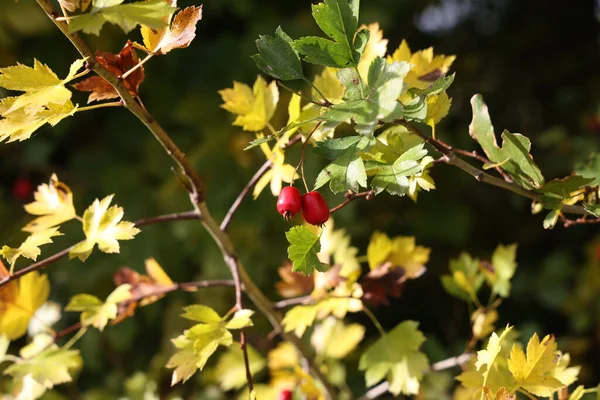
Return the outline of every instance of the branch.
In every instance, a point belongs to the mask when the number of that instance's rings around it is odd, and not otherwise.
[[[219,228],[223,231],[226,231],[230,223],[233,216],[239,207],[250,190],[268,169],[272,166],[272,162],[268,159],[262,166],[254,175],[242,190],[228,211],[225,217],[221,223]]]
[[[376,191],[372,190],[365,192],[356,193],[350,190],[345,194],[346,200],[340,204],[330,209],[330,215],[340,210],[357,198],[365,197],[367,200],[371,200],[375,196],[375,192]]]
[[[38,3],[55,24],[71,42],[83,57],[88,57],[89,67],[113,86],[120,96],[126,108],[140,120],[156,138],[180,169],[182,174],[188,179],[190,192],[190,199],[195,209],[200,216],[200,221],[210,234],[220,249],[225,262],[231,271],[233,278],[237,281],[236,272],[239,272],[239,282],[243,284],[249,297],[257,307],[268,319],[276,331],[283,332],[281,322],[283,317],[272,309],[272,304],[260,289],[256,286],[239,261],[234,248],[227,233],[222,231],[212,216],[205,202],[205,194],[203,184],[201,180],[186,157],[160,125],[132,96],[119,78],[95,61],[93,53],[76,33],[69,33],[67,23],[55,19],[60,16],[50,0],[37,0]],[[284,339],[290,341],[301,355],[310,364],[310,373],[324,385],[326,398],[335,399],[335,391],[316,365],[301,341],[294,335],[287,333],[282,333]],[[239,283],[236,288],[236,295],[242,291]]]
[[[585,225],[600,224],[600,219],[596,218],[597,219],[589,219],[584,216],[580,218],[575,219],[571,219],[564,217],[561,212],[559,217],[565,228],[568,228],[574,225]]]
[[[440,371],[464,364],[469,361],[472,355],[468,353],[464,353],[459,356],[453,357],[437,362],[431,365],[430,371]],[[370,389],[362,396],[357,400],[371,400],[375,399],[384,394],[388,392],[389,388],[389,384],[386,380],[380,384]]]
[[[311,295],[307,295],[305,296],[291,298],[279,301],[272,304],[273,308],[278,310],[284,308],[295,305],[304,305],[309,303],[313,301],[314,300]]]
[[[0,281],[0,288],[13,281],[18,279],[23,276],[34,271],[40,270],[68,255],[69,253],[75,245],[73,245],[53,255],[17,271],[13,274],[6,277]],[[189,211],[187,212],[168,214],[141,219],[135,222],[134,225],[138,227],[163,222],[180,220],[199,219],[200,217],[196,211]]]
[[[466,172],[478,181],[507,190],[540,203],[542,199],[542,194],[528,190],[514,183],[494,177],[475,167],[466,162],[456,155],[456,151],[446,144],[446,146],[439,141],[430,137],[425,134],[415,126],[403,120],[397,120],[396,123],[405,127],[412,133],[418,136],[433,147],[439,152],[443,154],[439,161],[456,167]],[[564,206],[562,209],[563,212],[582,215],[586,215],[590,214],[581,206],[574,205],[570,206]]]

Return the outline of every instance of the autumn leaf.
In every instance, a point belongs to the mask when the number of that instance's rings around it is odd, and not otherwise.
[[[432,135],[435,139],[435,127],[442,119],[448,115],[452,101],[448,96],[446,92],[444,91],[436,95],[432,95],[427,97],[427,115],[424,122],[432,128]]]
[[[230,329],[241,329],[248,326],[253,326],[250,318],[254,312],[250,310],[238,310],[228,322],[215,311],[209,307],[200,305],[185,306],[183,317],[190,320],[200,322],[184,332],[183,334],[172,340],[172,342],[178,350],[167,362],[166,367],[174,369],[171,382],[172,386],[181,381],[186,382],[198,369],[202,370],[211,355],[221,346],[229,347],[233,342],[233,338]]]
[[[516,395],[512,394],[504,387],[499,388],[497,392],[495,394],[489,387],[485,386],[483,388],[483,392],[485,396],[485,400],[516,400]]]
[[[480,308],[474,312],[471,316],[472,329],[473,337],[479,339],[483,339],[489,336],[494,330],[494,324],[498,319],[498,313],[496,310],[492,310],[488,311],[484,308]]]
[[[244,362],[244,356],[240,347],[234,346],[227,349],[227,351],[220,356],[214,371],[215,375],[220,386],[225,391],[242,389],[247,383],[246,374],[246,370]],[[250,371],[253,376],[259,373],[266,365],[266,361],[255,348],[248,344],[246,347],[249,363]]]
[[[118,240],[131,240],[140,230],[131,222],[121,221],[124,214],[123,209],[116,205],[109,208],[111,202],[114,195],[106,196],[101,202],[97,198],[85,212],[83,216],[83,229],[86,239],[73,247],[69,253],[71,259],[77,257],[83,262],[88,258],[96,244],[98,244],[99,249],[106,253],[118,253],[120,249]]]
[[[48,297],[50,286],[46,275],[40,275],[36,270],[21,277],[20,279],[9,283],[0,288],[0,334],[6,335],[11,341],[24,335],[27,331],[29,322],[35,311],[45,303]],[[0,261],[0,278],[6,278],[9,274],[4,265]]]
[[[537,396],[549,397],[559,388],[565,385],[562,382],[552,376],[552,372],[556,369],[557,365],[556,360],[557,346],[554,337],[550,335],[545,336],[541,342],[535,333],[530,339],[527,346],[526,353],[516,345],[513,345],[508,362],[508,366],[518,385],[527,391]]]
[[[411,68],[405,80],[409,88],[425,89],[428,87],[441,76],[447,73],[450,67],[456,58],[454,55],[449,56],[443,55],[434,55],[432,47],[412,53],[406,41],[404,39],[393,55],[388,57],[388,62],[399,61],[404,61],[411,64]]]
[[[510,281],[517,269],[516,256],[517,244],[507,245],[508,246],[499,245],[495,250],[492,256],[491,263],[491,269],[483,268],[483,274],[490,285],[494,293],[506,298],[510,293],[511,284]]]
[[[182,10],[176,14],[169,26],[156,30],[148,26],[142,25],[141,32],[146,49],[151,53],[156,54],[165,54],[174,49],[188,47],[196,35],[196,24],[202,17],[202,6],[191,6]]]
[[[95,296],[88,294],[78,294],[72,297],[65,309],[67,311],[81,312],[80,320],[83,327],[92,326],[102,331],[108,322],[117,318],[118,310],[118,304],[131,298],[130,285],[124,284],[117,287],[107,298],[105,303]]]
[[[37,190],[34,194],[35,201],[24,206],[26,212],[30,214],[40,216],[24,226],[23,230],[27,232],[37,232],[54,226],[59,225],[76,217],[76,211],[73,205],[73,196],[69,187],[64,183],[59,181],[57,175],[53,173],[48,184],[45,183],[38,186]]]
[[[360,61],[357,67],[361,77],[367,77],[370,65],[375,58],[380,57],[384,57],[387,51],[388,40],[383,38],[383,33],[378,22],[367,25],[361,25],[357,30],[367,29],[369,32],[369,37]]]
[[[417,246],[415,238],[399,236],[391,238],[384,233],[374,231],[367,249],[367,256],[370,268],[372,270],[389,261],[393,267],[399,267],[404,270],[407,278],[414,279],[422,274],[424,266],[429,260],[430,249],[422,246]]]
[[[45,230],[36,232],[27,237],[25,241],[17,248],[12,248],[5,245],[0,251],[0,254],[13,266],[18,258],[21,256],[36,261],[41,252],[39,247],[45,244],[52,243],[52,237],[63,235],[58,230],[58,228],[49,228]]]
[[[233,124],[235,126],[241,126],[244,130],[257,132],[262,130],[267,126],[275,111],[279,98],[279,93],[275,80],[267,85],[266,81],[260,76],[258,76],[252,89],[248,85],[234,81],[233,87],[218,91],[225,103],[220,106],[229,112],[238,115]]]
[[[312,277],[296,272],[292,272],[292,262],[286,261],[283,265],[278,268],[278,273],[281,279],[275,285],[278,292],[281,297],[288,298],[298,297],[310,293],[314,286],[314,281]]]
[[[311,337],[311,343],[316,352],[320,355],[328,358],[341,359],[345,357],[351,352],[356,349],[363,338],[366,328],[359,324],[352,324],[346,325],[344,322],[333,317],[328,317],[316,327]]]
[[[396,297],[400,297],[407,280],[404,270],[400,268],[394,268],[390,261],[380,265],[361,278],[360,284],[364,293],[362,300],[374,306],[385,305],[389,305],[389,298]]]
[[[138,64],[139,59],[133,48],[131,41],[128,40],[124,47],[118,54],[114,54],[98,50],[95,56],[97,62],[117,77],[119,77]],[[73,85],[74,88],[80,91],[91,92],[88,98],[88,103],[120,97],[114,87],[100,76],[93,76]],[[145,77],[144,67],[140,66],[122,81],[125,86],[131,95],[135,97],[139,95],[139,88]]]
[[[363,306],[360,299],[352,297],[342,298],[344,297],[330,297],[319,301],[314,304],[296,306],[287,311],[282,322],[285,332],[292,332],[301,337],[309,326],[312,326],[316,320],[321,320],[331,315],[341,319],[349,312],[358,312],[362,310]]]
[[[267,143],[262,143],[260,147],[267,160],[270,160],[272,164],[270,169],[258,180],[253,189],[253,197],[256,199],[268,184],[270,186],[271,192],[274,196],[278,196],[281,190],[283,183],[291,183],[300,176],[295,172],[295,168],[289,164],[285,164],[285,157],[283,149],[282,149],[277,142],[271,150]],[[256,135],[260,138],[263,135]]]
[[[435,189],[435,184],[433,180],[429,174],[429,170],[433,165],[434,160],[431,156],[426,156],[421,159],[420,163],[420,167],[421,171],[409,177],[408,176],[409,184],[408,195],[412,200],[416,202],[418,194],[420,190],[431,191],[429,190]]]

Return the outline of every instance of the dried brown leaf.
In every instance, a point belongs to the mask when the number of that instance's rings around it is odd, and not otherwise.
[[[371,305],[376,306],[389,304],[389,298],[394,297],[400,297],[407,280],[407,276],[402,268],[395,267],[391,262],[386,262],[372,270],[359,281],[361,285],[364,293],[362,299]]]
[[[276,283],[276,288],[281,297],[288,298],[298,297],[310,293],[313,289],[314,285],[313,278],[297,272],[292,272],[292,263],[287,259],[284,264],[277,270],[282,280]]]

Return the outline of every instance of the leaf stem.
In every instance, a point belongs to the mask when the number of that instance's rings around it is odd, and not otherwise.
[[[296,95],[308,102],[309,102],[318,106],[325,107],[330,107],[332,104],[320,93],[317,88],[313,86],[321,96],[324,100],[324,102],[319,102],[305,96],[300,92],[298,92],[289,87],[282,82],[278,80],[277,79],[277,84],[283,88]]]
[[[90,106],[81,107],[76,109],[76,112],[81,112],[93,110],[102,108],[111,107],[119,107],[123,106],[122,102],[118,101],[114,102],[102,103]]]
[[[90,69],[86,69],[76,74],[71,78],[67,81],[63,83],[67,83],[80,78],[88,74],[88,73],[92,71]]]
[[[119,79],[123,80],[125,79],[139,68],[142,66],[154,56],[154,53],[149,53],[144,59],[140,61],[134,66],[126,72],[119,77]]]
[[[76,334],[63,346],[63,349],[68,350],[86,333],[87,329],[86,327],[80,327]]]
[[[307,136],[303,143],[301,153],[301,158],[292,175],[292,182],[294,176],[295,176],[299,167],[301,168],[301,175],[307,194],[310,190],[307,184],[305,177],[304,167],[305,151],[306,145],[314,133],[324,121],[319,121],[313,128]]]
[[[363,312],[367,315],[379,332],[382,337],[386,335],[386,333],[382,326],[377,319],[375,315],[371,312],[369,308],[364,305],[364,302],[363,304]]]
[[[320,95],[323,100],[323,103],[317,103],[319,102],[315,103],[324,107],[329,107],[333,105],[333,103],[329,101],[325,95],[318,89],[314,83],[307,79],[308,78],[303,77],[303,80],[307,83]]]

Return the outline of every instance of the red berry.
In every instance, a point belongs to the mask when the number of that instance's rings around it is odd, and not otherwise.
[[[302,206],[302,198],[300,192],[296,187],[290,186],[286,186],[281,189],[278,199],[277,204],[277,210],[286,220],[289,219],[300,211]]]
[[[13,184],[12,191],[14,197],[20,200],[24,201],[29,199],[34,189],[32,184],[29,180],[22,178],[18,178]]]
[[[302,211],[305,221],[313,225],[322,225],[328,220],[330,215],[328,206],[325,200],[319,192],[312,191],[302,196]]]
[[[291,400],[292,398],[292,392],[293,391],[285,389],[287,390],[283,390],[279,393],[278,400]]]

